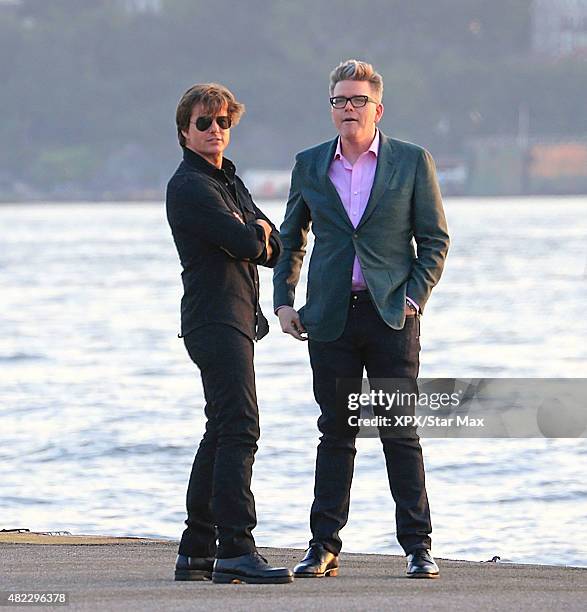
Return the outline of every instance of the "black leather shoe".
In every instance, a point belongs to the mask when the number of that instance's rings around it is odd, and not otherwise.
[[[212,576],[213,583],[239,583],[262,584],[276,584],[289,583],[293,581],[293,577],[291,571],[286,568],[273,568],[267,562],[258,552],[251,553],[232,558],[228,558],[216,559]]]
[[[407,555],[407,568],[406,573],[409,578],[439,578],[439,569],[428,549],[417,549],[412,553]]]
[[[211,580],[214,561],[214,558],[191,557],[183,555],[178,555],[175,568],[175,581],[192,581]]]
[[[294,567],[294,577],[323,577],[328,576],[333,577],[338,575],[338,557],[326,549],[320,544],[313,544],[307,551],[301,562]]]

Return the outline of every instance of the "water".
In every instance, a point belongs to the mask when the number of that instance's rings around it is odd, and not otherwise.
[[[152,536],[178,539],[183,527],[185,491],[193,455],[203,429],[202,394],[199,377],[177,336],[180,289],[179,265],[161,205],[66,205],[0,206],[1,377],[0,528],[26,527],[32,530],[67,530],[74,533]],[[587,267],[587,198],[530,198],[520,199],[446,200],[452,245],[443,279],[434,291],[422,323],[421,377],[586,377],[587,347],[584,320]],[[517,562],[587,565],[587,495],[585,483],[587,440],[422,440],[433,523],[433,550],[438,557],[484,560],[496,555]],[[272,333],[257,345],[256,364],[262,435],[253,477],[259,520],[255,534],[259,545],[305,547],[309,536],[308,515],[312,494],[318,408],[314,405],[306,347],[278,331],[276,318],[271,317]],[[401,553],[394,536],[394,508],[387,484],[380,441],[360,439],[349,523],[342,533],[345,551]],[[271,314],[271,272],[261,272],[264,311]],[[283,215],[282,204],[268,203],[262,208],[277,222]]]

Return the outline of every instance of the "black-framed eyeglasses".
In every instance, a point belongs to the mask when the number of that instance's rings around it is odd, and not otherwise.
[[[329,98],[331,104],[333,108],[338,109],[344,109],[349,101],[354,108],[360,108],[365,106],[369,102],[376,104],[378,104],[378,102],[366,95],[356,95],[351,97],[341,96],[335,96]]]
[[[194,124],[199,131],[203,132],[209,129],[213,121],[216,121],[217,125],[222,129],[225,130],[230,128],[232,124],[231,118],[228,116],[218,116],[214,117],[208,116],[200,116],[194,121],[189,122]]]

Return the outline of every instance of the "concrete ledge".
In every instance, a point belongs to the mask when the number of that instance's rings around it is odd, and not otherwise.
[[[64,544],[73,545],[95,545],[118,544],[132,544],[141,543],[145,544],[154,543],[170,543],[166,540],[163,540],[125,536],[126,537],[85,535],[52,535],[48,533],[30,532],[17,533],[13,532],[0,532],[0,544],[25,544],[48,545],[60,545]]]
[[[209,582],[173,582],[173,571],[178,542],[131,538],[84,536],[38,536],[24,543],[19,537],[36,534],[4,534],[0,543],[0,590],[19,592],[35,591],[68,592],[70,601],[67,610],[214,610],[249,611],[282,610],[388,610],[392,609],[451,610],[584,610],[587,593],[587,569],[550,566],[485,563],[437,559],[441,572],[439,580],[412,580],[404,577],[405,564],[404,557],[343,553],[340,558],[341,571],[337,578],[299,579],[288,585],[215,585]],[[261,549],[271,563],[291,567],[301,558],[303,551],[291,549]],[[73,541],[54,541],[54,538],[68,538]],[[60,545],[38,546],[44,542]]]

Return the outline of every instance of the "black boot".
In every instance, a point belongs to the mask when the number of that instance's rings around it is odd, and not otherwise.
[[[439,577],[439,569],[432,556],[429,550],[424,548],[420,548],[407,555],[407,568],[406,572],[408,577],[413,578],[435,578]]]
[[[273,584],[289,583],[293,581],[293,577],[291,571],[286,568],[273,568],[267,562],[258,552],[251,553],[232,558],[226,558],[216,559],[212,576],[213,583],[230,583]]]
[[[211,580],[214,562],[214,558],[191,557],[178,554],[175,567],[175,581],[192,581]]]
[[[333,577],[338,575],[338,557],[326,549],[320,544],[313,544],[307,551],[302,561],[294,567],[294,577],[323,577],[328,576]]]

